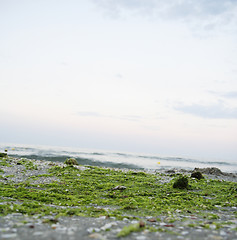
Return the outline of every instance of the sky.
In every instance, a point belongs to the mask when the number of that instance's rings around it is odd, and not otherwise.
[[[237,0],[76,0],[0,0],[0,143],[9,143],[52,145],[85,148],[147,153],[170,156],[178,156],[237,161]]]

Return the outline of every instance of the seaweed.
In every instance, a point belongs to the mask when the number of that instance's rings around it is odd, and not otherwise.
[[[129,234],[133,232],[138,232],[140,231],[145,227],[145,223],[141,221],[139,222],[134,224],[130,224],[130,225],[124,227],[117,235],[117,237],[125,237],[129,235]]]
[[[132,219],[137,219],[147,216],[152,216],[155,218],[162,214],[168,215],[177,211],[184,214],[207,210],[215,210],[219,206],[224,208],[229,207],[236,207],[237,203],[237,184],[233,182],[215,180],[190,178],[180,175],[176,180],[168,176],[170,180],[165,183],[159,183],[164,176],[158,173],[156,174],[134,174],[134,171],[128,171],[114,170],[109,168],[89,167],[85,167],[82,171],[79,166],[72,165],[62,166],[53,165],[49,169],[47,174],[39,175],[36,178],[47,177],[57,177],[57,179],[49,183],[35,184],[35,177],[30,177],[20,183],[14,182],[9,179],[0,182],[0,215],[5,215],[9,213],[18,212],[30,215],[38,214],[43,215],[68,216],[84,216],[97,217],[101,215],[115,217],[119,219],[127,218]],[[17,161],[29,167],[25,171],[31,171],[30,166],[34,165],[32,161],[26,159],[23,161]],[[219,217],[215,215],[208,215],[207,218],[214,219]],[[171,216],[169,222],[176,221],[176,218]],[[4,162],[10,165],[11,157]],[[179,187],[174,187],[180,181]],[[9,204],[9,198],[13,202]]]

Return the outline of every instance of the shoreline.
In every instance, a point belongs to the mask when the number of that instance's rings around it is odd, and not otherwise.
[[[194,171],[199,171],[203,174],[205,174],[208,178],[215,179],[222,179],[228,181],[232,181],[237,182],[237,172],[225,172],[216,167],[203,167],[205,168],[194,167],[193,169],[189,169],[172,167],[168,169],[165,168],[155,169],[131,168],[122,167],[122,168],[106,166],[90,165],[79,164],[81,165],[79,166],[97,167],[105,169],[109,169],[117,171],[130,171],[145,172],[149,174],[161,173],[164,174],[175,174],[179,173],[184,174],[189,174],[193,172]],[[50,165],[55,164],[59,166],[66,166],[63,162],[59,161],[55,161],[43,160],[35,159],[24,157],[18,157],[9,155],[8,157],[16,160],[16,162],[22,159],[27,159],[28,161],[32,161],[34,164],[39,165],[43,164]]]
[[[53,239],[79,239],[101,239],[119,239],[118,234],[124,227],[139,224],[141,220],[146,225],[128,233],[123,239],[145,240],[150,239],[178,239],[224,239],[237,239],[237,203],[235,199],[237,175],[233,173],[224,173],[215,168],[197,169],[205,175],[205,180],[198,181],[190,178],[191,171],[174,169],[166,170],[140,170],[105,168],[78,165],[70,166],[63,163],[38,160],[33,160],[9,157],[0,159],[0,183],[6,188],[4,197],[0,197],[1,214],[0,219],[0,239],[42,239],[46,238]],[[222,199],[221,196],[213,196],[212,187],[208,190],[202,189],[203,193],[197,199],[200,203],[200,207],[188,208],[179,201],[184,201],[191,193],[194,198],[204,183],[206,187],[213,183],[213,191],[217,183],[225,189],[234,189],[229,203],[220,202],[221,206],[212,206],[212,201],[218,202],[215,197]],[[74,195],[70,195],[70,199],[63,199],[74,189],[69,186],[76,180],[78,185],[90,183],[87,188],[93,186],[89,193],[98,195],[96,202],[93,197],[87,200],[82,196],[82,192],[77,192],[80,203],[75,202],[73,207],[69,203],[74,203]],[[172,190],[170,183],[180,175],[188,176],[191,184],[195,190]],[[52,199],[53,203],[41,202],[47,200],[47,196],[40,198],[44,191],[49,194],[54,190],[60,201]],[[158,201],[158,189],[167,195],[161,203],[163,207],[159,208]],[[165,204],[171,194],[176,194],[176,203]],[[154,210],[144,209],[144,207],[156,202]],[[12,185],[18,192],[6,194]],[[63,188],[67,192],[61,196],[57,195]],[[40,208],[45,214],[36,211],[39,203]],[[34,192],[38,194],[39,199],[34,200]],[[106,177],[111,180],[111,183],[102,180]],[[102,202],[110,205],[97,205]],[[120,206],[113,206],[117,202]],[[112,184],[114,178],[118,179]],[[157,189],[152,185],[157,184]],[[121,190],[123,185],[125,190]],[[20,196],[19,191],[23,192]]]
[[[230,172],[237,173],[237,168],[236,161],[229,159],[214,158],[189,156],[182,156],[156,154],[155,153],[127,152],[113,150],[93,149],[58,147],[50,146],[5,144],[0,147],[8,151],[9,156],[16,157],[25,157],[29,159],[34,159],[65,162],[65,158],[76,158],[79,164],[84,165],[91,165],[101,167],[108,167],[136,169],[164,169],[168,170],[172,168],[181,168],[189,170],[192,170],[196,167],[204,168],[209,167],[216,167],[220,169],[224,172]]]

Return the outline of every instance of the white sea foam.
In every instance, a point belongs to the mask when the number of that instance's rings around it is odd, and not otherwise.
[[[126,168],[137,169],[135,168],[150,169],[160,169],[181,168],[191,170],[195,168],[216,167],[225,172],[237,172],[237,163],[234,162],[222,161],[204,160],[188,158],[178,157],[167,157],[156,155],[140,154],[132,153],[116,152],[99,150],[91,149],[79,149],[66,147],[44,146],[29,145],[17,144],[0,144],[0,152],[6,149],[8,150],[8,154],[13,156],[30,158],[33,159],[39,159],[64,162],[67,158],[72,157],[76,158],[79,164],[88,165],[105,166],[111,167]]]

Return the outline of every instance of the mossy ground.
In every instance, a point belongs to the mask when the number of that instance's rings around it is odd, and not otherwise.
[[[34,176],[22,182],[15,182],[8,179],[7,180],[0,177],[0,215],[6,215],[10,213],[17,212],[30,215],[54,215],[56,218],[60,216],[73,216],[71,215],[94,217],[102,216],[115,217],[118,219],[127,218],[134,218],[138,219],[148,216],[158,217],[165,214],[170,217],[170,223],[174,222],[176,219],[172,217],[172,213],[178,212],[181,214],[185,213],[202,214],[202,210],[214,210],[222,207],[223,209],[237,206],[237,184],[233,182],[203,179],[199,180],[188,177],[189,189],[181,189],[173,188],[173,185],[179,176],[172,176],[165,184],[162,178],[167,177],[161,173],[153,174],[148,174],[144,172],[115,170],[111,169],[88,166],[83,170],[76,166],[58,166],[53,164],[48,170],[48,174]],[[48,183],[35,184],[35,180],[45,177],[57,177],[58,180]],[[32,160],[24,160],[19,163],[24,165],[26,170],[37,169]],[[7,158],[0,158],[0,166],[11,167],[11,157]],[[215,219],[219,216],[205,212],[207,219]],[[114,190],[116,186],[124,186],[123,190]],[[0,176],[4,174],[4,170],[0,170]]]

